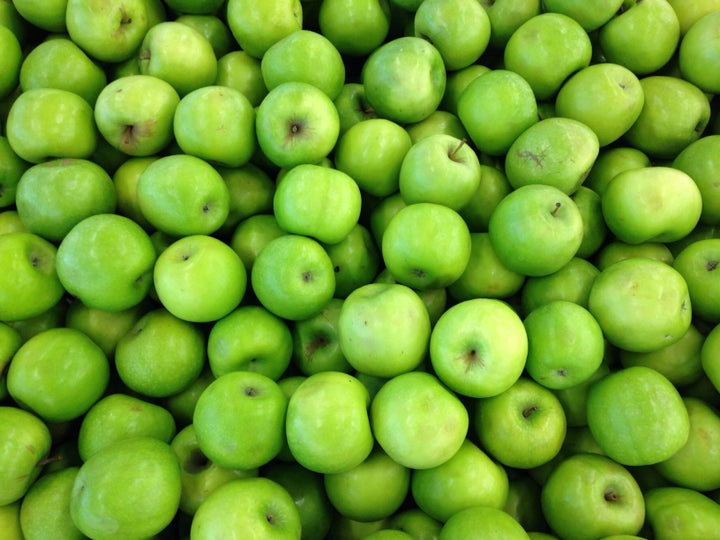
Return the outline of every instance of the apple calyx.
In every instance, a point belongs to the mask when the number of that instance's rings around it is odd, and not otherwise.
[[[197,474],[208,468],[211,462],[207,456],[198,448],[193,448],[190,453],[187,461],[184,462],[183,469],[190,474]]]
[[[614,489],[610,488],[608,488],[604,493],[604,498],[607,502],[611,502],[612,503],[620,501],[621,497]]]
[[[483,361],[477,349],[476,348],[472,348],[464,354],[461,358],[465,361],[465,372],[468,373],[476,366],[482,367]]]
[[[710,272],[716,270],[717,266],[720,261],[716,260],[712,260],[714,261],[708,261],[706,264],[706,270]]]

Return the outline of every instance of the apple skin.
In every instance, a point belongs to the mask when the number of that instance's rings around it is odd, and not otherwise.
[[[720,22],[720,18],[716,12],[710,12],[693,23],[682,38],[678,50],[678,63],[680,71],[685,79],[696,85],[704,91],[712,94],[720,92],[720,79],[716,74],[719,67],[716,57],[720,42],[717,36],[717,26]]]
[[[443,525],[437,540],[451,540],[457,538],[470,538],[479,535],[489,538],[501,538],[509,540],[530,540],[529,535],[514,518],[502,510],[482,505],[475,505],[456,512]]]
[[[190,235],[176,240],[159,255],[153,271],[153,280],[159,300],[166,309],[178,318],[192,322],[209,322],[219,320],[237,307],[245,295],[248,279],[244,265],[232,248],[217,238],[205,235]]]
[[[274,239],[287,233],[277,224],[277,220],[273,214],[268,214],[260,213],[245,218],[240,221],[230,235],[229,244],[240,257],[245,267],[248,274],[250,274],[255,260],[262,249],[269,241]]]
[[[20,333],[8,324],[3,322],[0,326],[0,401],[4,400],[8,395],[6,382],[7,370],[8,366],[14,355],[23,343]]]
[[[327,371],[310,375],[302,381],[289,398],[285,426],[287,441],[291,454],[300,465],[312,471],[324,474],[337,473],[350,470],[364,461],[372,450],[374,441],[368,411],[370,398],[367,390],[359,380],[350,374],[333,371]]]
[[[420,121],[430,115],[440,105],[446,84],[446,72],[441,54],[434,46],[421,38],[412,36],[402,36],[385,42],[368,56],[362,67],[361,80],[364,86],[366,99],[379,116],[400,123],[412,123]]]
[[[0,135],[0,165],[0,210],[9,208],[15,203],[17,184],[24,173],[31,165],[16,154],[10,145],[7,137]]]
[[[239,91],[248,99],[253,107],[257,107],[268,92],[262,77],[260,59],[250,56],[245,50],[232,50],[217,58],[217,72],[215,85],[226,86]]]
[[[647,521],[651,533],[669,540],[677,540],[694,537],[701,538],[714,535],[720,523],[720,505],[707,495],[698,491],[677,486],[666,486],[650,489],[645,494],[645,500]]]
[[[42,314],[58,303],[64,294],[64,289],[56,270],[57,248],[47,240],[30,232],[10,232],[0,236],[0,284],[0,320],[7,322],[25,320]]]
[[[480,75],[471,81],[460,95],[457,104],[457,114],[473,142],[480,152],[499,156],[506,153],[515,139],[528,128],[538,121],[538,111],[536,98],[528,81],[516,72],[505,69],[495,69]]]
[[[602,455],[587,453],[573,454],[564,459],[554,468],[541,491],[542,510],[552,530],[562,538],[602,538],[615,534],[625,534],[634,535],[640,532],[644,522],[645,512],[643,493],[634,477],[627,468]]]
[[[478,505],[502,509],[508,495],[509,483],[507,471],[483,450],[467,438],[456,453],[445,463],[433,468],[413,470],[412,474],[411,489],[412,496],[418,507],[433,519],[444,522],[457,512],[467,507]]]
[[[442,384],[438,378],[431,374],[423,371],[413,371],[394,376],[377,391],[370,407],[370,417],[376,441],[392,459],[404,466],[414,469],[424,469],[438,466],[450,459],[460,448],[467,435],[469,424],[469,414],[462,401]],[[431,432],[437,436],[430,437]]]
[[[518,27],[528,20],[544,11],[541,0],[524,0],[519,2],[516,0],[481,0],[481,4],[486,11],[490,20],[492,30],[489,44],[493,50],[503,50],[510,37]]]
[[[720,239],[710,238],[691,242],[675,256],[672,266],[683,276],[687,284],[693,309],[693,315],[705,322],[713,325],[720,322],[720,311],[717,306],[718,296],[715,284],[716,276],[714,271],[720,259]]]
[[[178,15],[175,20],[192,27],[204,36],[210,42],[217,60],[231,51],[237,49],[237,45],[231,32],[224,19],[220,15],[222,14],[213,12],[207,13],[192,13],[193,9],[191,8]]]
[[[354,290],[361,286],[372,282],[377,275],[381,265],[380,256],[380,250],[375,243],[369,230],[358,222],[341,241],[333,245],[323,244],[334,266],[336,287],[334,297],[339,298],[345,298]]]
[[[587,396],[587,420],[591,433],[603,451],[612,459],[621,464],[630,466],[651,465],[668,459],[685,445],[688,439],[690,428],[688,412],[679,392],[666,377],[653,369],[645,366],[631,366],[610,373],[592,385]]]
[[[14,406],[2,405],[0,409],[0,439],[1,443],[0,448],[0,477],[2,481],[0,492],[0,506],[7,505],[19,500],[25,495],[43,469],[37,464],[48,456],[52,443],[51,434],[45,422],[32,413]]]
[[[682,150],[672,161],[672,167],[687,173],[693,179],[701,193],[703,206],[700,218],[701,223],[711,225],[720,224],[720,195],[713,181],[720,167],[720,160],[718,150],[720,146],[720,134],[716,135],[706,135],[691,143]]]
[[[520,293],[520,301],[521,313],[526,316],[538,307],[552,301],[563,300],[574,302],[583,307],[587,308],[587,302],[593,281],[600,270],[591,262],[583,258],[573,257],[568,263],[559,270],[546,276],[531,277],[526,280]]]
[[[17,12],[26,21],[31,25],[50,32],[61,33],[66,31],[66,13],[68,0],[54,0],[50,2],[43,2],[36,0],[19,0],[12,2]]]
[[[475,63],[464,68],[448,73],[444,95],[438,110],[448,112],[453,115],[458,115],[458,104],[460,97],[464,91],[474,79],[491,71],[491,68],[483,64]]]
[[[153,438],[137,437],[116,442],[96,453],[81,465],[73,485],[70,503],[70,511],[73,522],[85,535],[96,538],[109,538],[148,537],[161,532],[171,521],[177,512],[182,489],[179,461],[169,444]],[[158,489],[152,504],[147,504],[146,496],[149,489]]]
[[[543,4],[546,11],[562,13],[576,20],[588,32],[598,29],[610,20],[617,12],[623,3],[623,0],[598,0],[582,4],[578,4],[570,0],[545,0]]]
[[[614,263],[602,270],[593,283],[588,301],[588,308],[600,325],[608,341],[617,347],[636,352],[647,352],[659,349],[677,341],[686,333],[691,322],[692,310],[687,284],[679,272],[663,262],[643,257],[631,257]],[[661,300],[663,308],[658,307]]]
[[[340,298],[333,298],[320,313],[310,318],[294,322],[291,327],[292,340],[291,351],[293,364],[306,376],[323,371],[336,371],[350,373],[354,370],[342,353],[338,336],[338,323],[344,300]]]
[[[295,31],[300,30],[303,26],[303,6],[299,0],[273,0],[266,2],[258,3],[251,0],[228,0],[226,8],[226,17],[227,23],[240,48],[255,58],[261,59],[265,52],[276,42]]]
[[[612,145],[601,149],[583,185],[602,195],[607,185],[612,178],[621,172],[632,169],[650,166],[651,162],[650,158],[642,151],[630,146]]]
[[[387,0],[328,0],[321,3],[318,12],[318,25],[320,32],[328,38],[341,54],[352,57],[360,57],[368,55],[385,41],[390,30],[391,11]]]
[[[13,151],[23,160],[33,163],[39,163],[50,158],[89,158],[97,147],[97,132],[93,119],[93,110],[89,103],[77,94],[69,91],[55,88],[35,88],[23,92],[12,102],[6,124],[6,136]]]

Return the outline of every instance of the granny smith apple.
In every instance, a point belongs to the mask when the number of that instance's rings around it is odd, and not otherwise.
[[[325,244],[324,246],[333,264],[336,284],[334,297],[345,298],[354,290],[373,281],[377,275],[381,264],[380,257],[380,251],[367,227],[358,222],[340,242],[333,244]]]
[[[543,5],[546,10],[551,12],[562,13],[572,18],[581,24],[584,29],[589,32],[598,29],[614,17],[623,4],[623,0],[597,0],[580,4],[576,3],[571,0],[545,0]]]
[[[66,13],[68,0],[54,0],[50,2],[42,2],[38,0],[20,0],[11,2],[22,18],[32,25],[48,32],[60,33],[65,31]]]
[[[370,417],[375,440],[391,458],[402,465],[414,469],[425,469],[438,466],[450,459],[460,448],[467,435],[469,424],[469,414],[461,400],[434,375],[428,372],[416,370],[391,377],[375,394],[370,407]]]
[[[50,158],[89,158],[97,147],[97,132],[93,118],[93,110],[90,104],[77,94],[69,91],[55,88],[34,88],[23,92],[13,101],[7,116],[6,135],[12,150],[23,160],[33,163],[39,163]]]
[[[57,249],[54,244],[35,234],[28,232],[10,232],[0,236],[0,284],[0,321],[16,321],[28,319],[41,314],[56,305],[65,293],[57,272]]]
[[[720,255],[720,239],[711,238],[693,242],[679,252],[674,259],[673,266],[683,277],[688,287],[693,308],[693,314],[702,320],[713,325],[720,322],[720,312],[717,308],[716,286],[714,284],[716,277],[715,271]]]
[[[13,210],[5,210],[0,213],[0,232],[4,234],[12,232],[29,232],[20,219],[16,210],[12,209]]]
[[[366,387],[353,375],[335,371],[326,371],[313,374],[304,379],[288,399],[285,428],[289,450],[297,463],[314,472],[325,474],[337,473],[350,470],[364,461],[371,453],[374,443],[368,409],[370,399]]]
[[[340,135],[344,134],[352,125],[366,119],[377,118],[377,115],[373,108],[367,103],[365,96],[365,87],[359,82],[353,82],[351,81],[344,84],[340,92],[334,101],[340,120]]]
[[[15,353],[23,343],[20,333],[16,329],[5,323],[0,323],[0,374],[0,400],[4,399],[8,396],[6,382],[7,368]]]
[[[132,395],[121,393],[108,393],[93,405],[82,419],[80,423],[77,439],[78,453],[83,462],[88,460],[91,456],[103,448],[110,446],[119,440],[140,437],[153,437],[169,444],[176,433],[176,425],[173,417],[168,410],[159,405]]]
[[[503,510],[482,505],[474,505],[459,511],[452,515],[442,526],[438,540],[450,540],[456,538],[470,538],[474,535],[512,540],[530,540],[529,535],[515,519]]]
[[[259,148],[270,161],[278,167],[289,168],[301,164],[315,164],[327,156],[335,146],[339,135],[339,116],[333,101],[320,89],[306,82],[284,82],[270,90],[256,110],[256,134]]]
[[[217,75],[217,60],[212,46],[206,37],[195,29],[180,22],[170,20],[161,22],[148,29],[143,38],[137,53],[141,74],[157,77],[169,83],[181,97],[199,88],[213,84]]]
[[[140,176],[145,169],[154,161],[160,158],[159,154],[141,157],[129,157],[113,172],[112,177],[116,198],[116,213],[123,215],[131,219],[137,223],[144,229],[152,234],[155,230],[142,213],[137,195],[137,184]]]
[[[643,494],[636,480],[627,468],[605,456],[587,453],[573,454],[562,460],[551,473],[542,489],[541,496],[542,510],[552,530],[563,538],[583,538],[594,537],[601,538],[616,534],[625,534],[634,535],[640,532],[645,518],[645,508]]]
[[[82,416],[104,393],[109,381],[110,371],[108,360],[100,347],[81,331],[70,328],[53,328],[39,333],[23,343],[13,357],[7,372],[7,390],[11,397],[23,407],[29,409],[46,421],[54,423],[69,421]]]
[[[281,484],[263,477],[232,480],[214,490],[198,508],[192,520],[190,534],[193,539],[206,540],[213,538],[229,538],[233,536],[245,538],[288,540],[300,540],[302,524],[299,512],[292,497]]]
[[[599,270],[603,270],[615,262],[629,258],[636,257],[642,257],[654,259],[672,266],[674,255],[667,244],[659,242],[644,242],[637,244],[631,244],[617,240],[611,240],[600,249],[594,258],[594,262]]]
[[[294,322],[291,328],[292,338],[292,361],[302,374],[307,375],[323,371],[337,371],[350,373],[353,369],[343,354],[339,341],[338,330],[339,320],[344,300],[339,298],[333,298],[316,316]]]
[[[354,369],[365,374],[387,378],[416,369],[425,357],[427,352],[431,329],[429,314],[422,300],[415,291],[404,285],[395,283],[369,283],[358,288],[350,293],[343,303],[338,320],[338,334],[339,344],[345,358]]]
[[[80,531],[90,537],[111,538],[148,537],[161,532],[172,520],[178,510],[181,490],[180,466],[176,455],[169,444],[150,437],[137,437],[116,442],[96,453],[81,465],[74,482],[70,502],[70,511],[72,520]],[[149,504],[147,498],[148,491],[153,489],[156,495]]]
[[[706,336],[701,349],[701,364],[706,375],[710,380],[715,388],[720,387],[720,362],[718,362],[716,354],[720,346],[720,330],[718,324],[710,329]]]
[[[0,165],[0,208],[7,208],[12,206],[15,202],[16,192],[18,183],[23,174],[31,165],[16,154],[12,149],[8,141],[7,137],[0,136],[0,157],[2,165]]]
[[[257,107],[268,92],[263,80],[260,59],[250,56],[245,50],[233,50],[217,58],[217,72],[215,84],[232,88],[239,91],[249,100],[253,107]]]
[[[609,232],[602,213],[602,206],[601,197],[598,193],[584,185],[580,185],[571,196],[580,211],[583,223],[583,238],[580,246],[575,256],[582,258],[590,258],[605,245]]]
[[[426,539],[437,538],[441,528],[442,523],[428,515],[417,507],[412,507],[405,509],[401,509],[388,519],[387,525],[388,527],[409,533],[415,538],[426,540]]]
[[[692,489],[676,486],[666,486],[650,489],[645,494],[646,518],[651,535],[662,536],[671,540],[694,537],[703,538],[713,534],[720,522],[720,505],[708,495]]]
[[[18,84],[21,67],[24,62],[21,45],[15,33],[9,28],[5,26],[0,26],[0,41],[4,52],[1,65],[2,69],[0,79],[0,97],[4,98],[14,91]]]
[[[128,218],[115,214],[97,214],[81,220],[66,234],[57,250],[57,275],[67,292],[77,297],[87,306],[102,309],[119,310],[128,308],[141,302],[149,291],[152,284],[152,274],[156,258],[155,251],[149,236],[141,227]]]
[[[172,125],[174,113],[180,99],[176,90],[167,82],[157,77],[138,74],[122,77],[110,82],[99,94],[94,108],[95,122],[100,133],[111,146],[131,156],[148,156],[156,154],[170,143],[173,135]]]
[[[175,421],[177,427],[181,429],[192,423],[192,418],[197,401],[204,390],[215,378],[209,368],[205,365],[199,376],[185,389],[168,397],[161,401],[162,407],[167,410]]]
[[[216,377],[232,371],[251,371],[258,372],[274,380],[278,380],[286,370],[290,363],[293,350],[293,337],[287,323],[261,306],[253,305],[242,305],[212,325],[207,337],[207,349],[208,365]]]
[[[554,96],[564,81],[577,70],[587,67],[591,62],[592,48],[590,38],[582,26],[574,19],[561,13],[545,12],[529,19],[517,28],[509,38],[503,52],[504,68],[519,74],[530,84],[537,99],[544,100]]]
[[[209,322],[218,320],[228,314],[239,305],[245,294],[248,282],[247,272],[240,258],[230,246],[215,237],[204,235],[192,235],[183,237],[175,241],[159,255],[153,270],[153,280],[158,298],[164,307],[172,314],[179,318],[192,322]]]
[[[42,468],[41,463],[49,454],[52,442],[51,434],[45,422],[32,413],[14,406],[4,405],[0,407],[0,439],[1,443],[0,448],[0,477],[3,481],[0,491],[0,505],[6,505],[22,499],[41,472]]]
[[[406,206],[398,211],[389,222],[382,237],[381,250],[386,267],[399,282],[416,289],[442,288],[448,286],[462,275],[470,258],[471,240],[469,229],[462,218],[455,210],[437,203],[422,202]]]
[[[601,148],[601,149],[583,185],[593,190],[601,196],[604,190],[611,179],[622,171],[649,166],[651,163],[649,156],[639,149],[630,146],[616,145]]]
[[[465,67],[448,73],[446,83],[445,91],[440,105],[438,110],[448,112],[454,115],[458,114],[458,104],[460,97],[464,91],[474,79],[492,70],[484,64],[474,63]]]
[[[397,191],[399,186],[399,175],[403,160],[413,144],[410,135],[400,124],[384,118],[371,118],[359,121],[348,128],[339,138],[333,154],[335,167],[353,178],[362,191],[378,197],[385,197]]]
[[[501,509],[508,495],[509,485],[508,474],[505,468],[469,439],[465,439],[458,451],[449,460],[433,468],[412,470],[411,492],[413,499],[419,508],[429,516],[441,522],[445,522],[457,512],[465,508],[478,505]]]
[[[364,56],[369,54],[384,42],[390,30],[391,11],[387,0],[326,0],[320,4],[318,14],[318,26],[320,31],[336,48],[341,54],[349,56]]]
[[[114,184],[110,176],[101,166],[90,160],[65,158],[52,160],[32,166],[21,177],[16,189],[16,208],[22,221],[30,231],[54,242],[59,242],[74,226],[85,218],[97,214],[114,213],[117,205],[117,197]]]
[[[567,264],[557,271],[551,274],[527,278],[520,293],[520,302],[521,312],[526,316],[535,309],[547,303],[558,300],[564,300],[573,302],[587,308],[587,303],[592,284],[600,270],[591,262],[583,258],[573,257]]]
[[[379,116],[401,123],[417,122],[427,117],[439,106],[445,90],[446,74],[442,56],[436,47],[424,39],[413,36],[402,36],[387,41],[374,50],[367,58],[362,67],[361,79],[365,89],[365,97]]]
[[[593,384],[587,396],[587,420],[591,433],[604,452],[612,459],[621,464],[630,466],[651,465],[668,459],[686,444],[689,434],[689,419],[687,409],[678,391],[666,377],[654,369],[644,366],[632,366],[612,372]]]
[[[714,181],[717,169],[720,165],[719,155],[716,149],[720,144],[720,135],[705,135],[686,146],[675,158],[672,162],[672,167],[687,173],[697,185],[702,197],[702,210],[700,218],[701,223],[714,225],[720,222],[720,194]]]
[[[255,114],[252,104],[246,96],[234,88],[215,85],[211,85],[194,90],[183,97],[176,108],[173,121],[173,132],[177,143],[184,152],[201,158],[207,161],[230,167],[238,167],[247,163],[255,152]],[[228,122],[228,116],[233,118],[233,122]]]
[[[521,319],[508,304],[500,300],[488,298],[476,298],[456,303],[442,314],[432,329],[429,348],[430,361],[438,378],[454,392],[475,398],[492,396],[502,393],[515,383],[524,369],[528,348],[527,335]]]
[[[480,152],[496,155],[504,155],[516,138],[529,127],[538,121],[537,102],[531,85],[520,73],[506,69],[495,69],[480,75],[472,80],[459,96],[457,104],[457,114],[473,142]]]
[[[491,23],[487,13],[479,2],[471,0],[430,0],[422,2],[416,11],[413,19],[415,35],[431,42],[440,52],[447,70],[454,71],[468,66],[474,63],[482,56],[489,44],[491,32]]]
[[[680,37],[680,26],[678,18],[670,2],[663,0],[638,1],[632,0],[602,27],[598,30],[597,43],[607,61],[625,66],[639,76],[649,74],[663,67],[672,57],[678,45]]]
[[[688,2],[681,0],[668,0],[677,15],[680,25],[681,36],[685,34],[693,23],[705,15],[720,8],[720,3],[716,0],[707,0],[700,2]]]
[[[192,27],[204,36],[210,43],[217,59],[234,50],[237,50],[237,44],[231,32],[224,19],[219,12],[216,15],[216,10],[207,10],[211,13],[192,13],[193,9],[190,8],[178,16],[175,20]],[[194,6],[196,10],[203,9],[198,6]]]
[[[488,225],[490,240],[498,257],[509,269],[527,276],[538,276],[547,275],[557,271],[569,262],[576,254],[581,244],[583,236],[583,226],[581,214],[576,204],[567,194],[556,187],[545,184],[528,184],[517,188],[502,199],[497,205],[491,215]]]
[[[493,50],[502,50],[511,36],[519,26],[528,20],[544,11],[542,3],[538,0],[481,0],[481,4],[487,12],[491,25],[491,30],[490,45]]]
[[[512,191],[511,187],[504,172],[498,167],[481,163],[481,181],[477,189],[468,202],[459,212],[472,232],[487,232],[490,216],[499,202]]]
[[[226,19],[229,27],[241,49],[256,58],[261,59],[265,52],[276,42],[295,31],[303,29],[303,6],[300,0],[270,0],[266,2],[258,3],[251,0],[228,0],[226,7]]]
[[[76,465],[57,471],[43,474],[30,488],[20,504],[19,520],[24,538],[28,540],[50,536],[75,540],[85,536],[80,532],[72,521],[70,513],[70,503],[73,485],[79,469]]]
[[[577,120],[560,116],[543,119],[530,126],[517,137],[508,149],[504,163],[504,170],[508,180],[513,188],[534,184],[550,185],[569,195],[573,194],[584,181],[599,153],[599,143],[597,135],[589,126]]]
[[[279,226],[274,215],[261,213],[250,216],[240,221],[235,228],[230,236],[229,244],[232,248],[240,257],[248,273],[249,274],[257,256],[264,246],[271,240],[287,233]]]
[[[469,139],[467,132],[456,114],[439,108],[424,119],[418,122],[406,125],[405,127],[414,143],[430,135],[443,134],[452,136],[460,140],[468,141]]]

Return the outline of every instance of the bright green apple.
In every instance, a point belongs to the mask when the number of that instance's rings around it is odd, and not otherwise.
[[[543,11],[543,6],[541,0],[481,0],[481,4],[486,11],[490,20],[491,28],[490,46],[495,50],[502,50],[505,46],[511,35],[525,22]]]
[[[337,371],[350,373],[353,369],[344,356],[339,342],[338,329],[339,319],[344,300],[339,298],[333,298],[318,314],[312,317],[294,322],[291,328],[292,338],[292,360],[295,366],[305,375],[326,371]]]
[[[479,186],[468,202],[459,212],[466,222],[472,232],[487,232],[490,217],[496,206],[512,189],[504,172],[498,167],[481,163],[481,181]]]
[[[720,153],[718,149],[720,145],[720,134],[703,136],[686,146],[672,161],[672,167],[681,170],[690,176],[697,185],[702,197],[702,209],[700,221],[705,224],[714,225],[720,223],[720,192],[715,184],[714,180],[720,169]]]
[[[446,86],[442,101],[438,110],[448,112],[454,115],[458,115],[458,105],[460,97],[464,91],[474,79],[492,70],[484,64],[475,63],[447,74]]]
[[[717,266],[720,261],[720,239],[710,238],[692,242],[677,254],[672,265],[683,277],[688,287],[693,310],[693,315],[710,324],[717,324],[720,320],[720,311],[717,307],[718,300],[715,283],[717,276],[715,272]]]
[[[457,115],[448,111],[439,108],[424,119],[418,122],[406,125],[405,128],[410,136],[413,143],[432,135],[441,134],[449,135],[461,140],[469,141],[469,136]]]
[[[621,172],[627,170],[649,166],[651,165],[651,160],[644,152],[631,146],[613,145],[601,149],[583,185],[593,190],[601,196],[607,185],[612,178]]]
[[[415,538],[421,540],[429,540],[437,537],[441,529],[442,523],[436,520],[417,507],[412,507],[405,509],[401,509],[388,519],[387,525],[388,527],[409,533]]]
[[[333,264],[336,284],[334,296],[338,298],[346,298],[354,289],[372,282],[377,275],[381,265],[380,256],[380,250],[374,241],[368,228],[358,222],[340,242],[331,245],[323,244]]]
[[[260,59],[250,56],[245,50],[233,50],[217,58],[217,73],[215,84],[232,88],[241,92],[249,100],[253,107],[257,107],[268,92],[262,77]]]
[[[70,540],[81,540],[84,535],[80,532],[72,521],[70,513],[70,503],[73,485],[79,469],[76,465],[52,472],[45,473],[35,481],[21,502],[19,518],[24,540],[32,540],[50,536]]]
[[[720,523],[720,505],[712,498],[698,491],[677,486],[666,486],[650,489],[645,494],[646,517],[650,534],[672,540],[679,540],[687,538],[703,538],[713,535]]]
[[[544,276],[529,277],[525,282],[520,294],[521,312],[526,316],[540,306],[553,301],[562,300],[574,302],[583,307],[587,307],[587,302],[592,284],[599,271],[593,263],[583,258],[573,257],[567,264],[554,273]]]
[[[16,154],[10,145],[6,136],[0,136],[0,209],[5,209],[12,206],[15,202],[17,185],[23,174],[31,165]]]
[[[264,246],[271,240],[287,233],[279,226],[274,214],[261,214],[250,215],[238,223],[230,236],[229,244],[232,248],[241,258],[248,274],[250,274],[252,267],[257,256]]]
[[[377,118],[377,115],[373,108],[369,105],[365,97],[365,87],[359,82],[353,82],[351,81],[344,84],[339,94],[334,101],[340,120],[340,135],[343,135],[352,125],[366,119]]]
[[[137,195],[137,185],[139,178],[142,173],[149,165],[160,157],[159,155],[141,157],[128,157],[114,172],[112,176],[116,197],[116,213],[123,215],[131,219],[137,223],[144,229],[152,234],[155,230],[142,213]]]
[[[644,242],[637,244],[631,244],[617,240],[611,240],[600,249],[594,258],[594,262],[598,269],[602,270],[614,263],[632,257],[644,257],[657,260],[665,263],[669,265],[673,265],[674,255],[666,244],[659,242]]]
[[[9,95],[15,90],[19,82],[19,77],[24,60],[21,45],[15,33],[9,28],[5,26],[0,26],[0,44],[4,53],[0,65],[0,98],[4,98]]]
[[[385,41],[390,29],[391,12],[387,0],[325,0],[320,4],[318,12],[318,26],[320,31],[337,49],[341,54],[353,57],[368,55]]]
[[[4,400],[7,396],[7,387],[6,383],[7,369],[10,362],[16,352],[23,343],[20,333],[16,329],[5,323],[0,323],[0,374],[0,400]]]
[[[588,32],[598,29],[614,17],[623,4],[623,0],[593,0],[588,2],[578,3],[571,0],[545,0],[543,3],[545,10],[551,12],[562,13],[576,20]]]
[[[508,540],[530,540],[529,535],[515,519],[503,510],[482,505],[474,505],[459,511],[452,515],[442,526],[438,540],[451,540],[457,538],[485,537],[490,538],[502,538]]]
[[[710,380],[716,389],[720,387],[720,363],[717,359],[717,351],[720,351],[720,325],[717,325],[710,329],[706,336],[701,349],[701,364],[706,375]]]
[[[161,401],[162,406],[170,413],[178,428],[182,428],[192,423],[192,418],[197,401],[204,390],[215,378],[206,364],[199,376],[184,390],[168,397]]]
[[[192,8],[182,12],[175,20],[192,27],[204,36],[212,46],[216,59],[219,59],[226,54],[237,49],[237,44],[230,30],[225,21],[215,9],[210,10],[208,5],[208,13],[192,13]],[[195,11],[202,10],[202,6],[195,6]]]
[[[68,0],[53,0],[49,2],[37,0],[14,0],[12,3],[19,14],[25,20],[31,25],[46,31],[51,32],[60,33],[66,31],[66,13]]]
[[[226,15],[227,23],[241,49],[256,58],[261,59],[265,52],[276,42],[295,31],[300,30],[303,26],[303,6],[300,0],[270,0],[259,3],[252,0],[228,0],[226,7]]]

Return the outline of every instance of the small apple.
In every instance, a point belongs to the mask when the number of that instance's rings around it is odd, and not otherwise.
[[[303,6],[300,0],[270,0],[259,3],[252,0],[228,0],[226,7],[226,17],[227,23],[240,48],[255,58],[261,59],[265,52],[276,42],[295,31],[300,30],[303,26]]]
[[[593,281],[600,271],[593,263],[583,258],[573,257],[567,264],[554,273],[544,276],[529,277],[525,282],[520,293],[521,312],[526,316],[541,305],[557,300],[564,300],[573,302],[587,309],[587,302]]]

